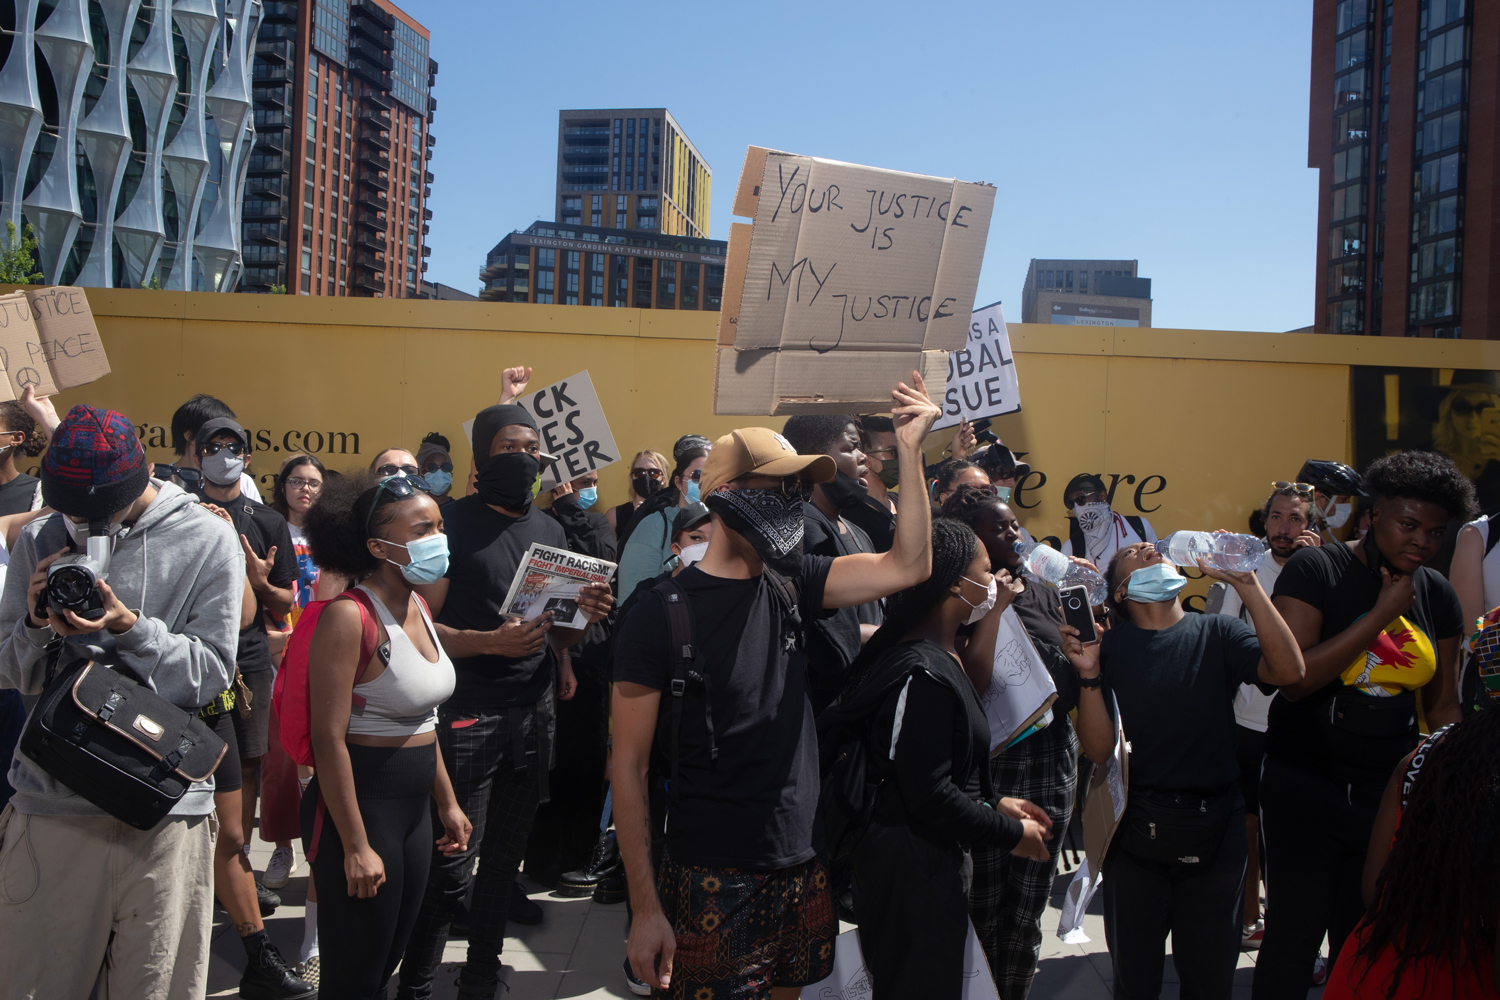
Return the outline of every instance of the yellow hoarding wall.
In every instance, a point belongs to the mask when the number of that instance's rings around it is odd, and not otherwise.
[[[645,447],[669,453],[676,438],[689,431],[715,437],[750,421],[780,428],[780,418],[715,417],[711,414],[716,313],[586,307],[87,289],[113,372],[107,378],[58,396],[59,411],[79,401],[119,409],[136,423],[152,460],[171,461],[168,427],[174,409],[196,391],[228,401],[257,442],[252,471],[267,485],[287,453],[309,450],[334,469],[362,468],[385,447],[415,448],[425,432],[440,431],[452,442],[460,484],[470,455],[459,426],[497,398],[502,367],[529,363],[537,388],[587,368],[623,455],[601,475],[599,511],[627,499],[627,459]],[[1500,345],[1485,342],[1012,324],[1011,333],[1024,410],[995,420],[994,430],[1035,470],[1014,498],[1018,516],[1034,535],[1068,537],[1061,489],[1076,472],[1098,472],[1112,488],[1117,512],[1144,515],[1161,534],[1181,528],[1241,530],[1273,480],[1291,478],[1307,457],[1350,460],[1351,365],[1422,368],[1500,369]],[[929,457],[936,460],[952,432],[942,431],[929,442]]]

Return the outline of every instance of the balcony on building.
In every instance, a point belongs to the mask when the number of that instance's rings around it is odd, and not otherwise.
[[[387,151],[391,148],[391,142],[389,137],[373,129],[365,129],[360,132],[359,136],[360,142]]]
[[[351,60],[356,59],[364,59],[386,71],[390,71],[395,64],[389,51],[384,51],[378,46],[362,37],[356,36],[350,41],[349,52]]]
[[[351,26],[362,19],[372,23],[386,32],[394,31],[396,17],[383,9],[373,0],[351,0],[349,7]]]
[[[365,212],[360,213],[356,221],[360,225],[385,232],[389,227],[389,223],[387,219],[374,213]]]
[[[359,180],[362,185],[377,189],[383,192],[389,190],[389,179],[370,171],[361,171],[359,175]]]
[[[356,240],[358,244],[371,250],[383,253],[388,249],[389,244],[384,233],[377,230],[361,228],[358,233]]]
[[[358,153],[358,157],[361,162],[377,171],[390,171],[390,157],[384,150],[361,144]]]
[[[265,0],[262,5],[263,11],[262,23],[295,23],[298,15],[297,3],[292,0]]]
[[[272,40],[257,40],[255,44],[255,56],[284,63],[294,62],[295,54],[292,41],[287,39],[276,39]]]

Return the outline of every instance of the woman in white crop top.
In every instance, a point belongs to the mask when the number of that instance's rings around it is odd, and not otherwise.
[[[380,994],[404,951],[425,890],[433,847],[446,854],[465,850],[472,826],[456,801],[435,737],[436,707],[452,693],[456,676],[415,586],[441,578],[448,564],[441,512],[420,477],[396,476],[379,480],[354,476],[327,481],[304,526],[317,565],[362,583],[322,608],[309,650],[312,746],[318,769],[302,800],[302,836],[319,898],[318,933],[321,956],[321,997],[366,999]],[[367,663],[359,662],[370,610],[378,641]],[[430,804],[435,801],[443,830],[434,842]]]

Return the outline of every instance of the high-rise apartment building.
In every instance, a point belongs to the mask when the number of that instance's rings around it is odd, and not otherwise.
[[[1486,339],[1500,338],[1500,291],[1491,276],[1500,263],[1500,209],[1492,183],[1500,141],[1500,4],[1470,0],[1314,0],[1308,165],[1320,170],[1316,332]]]
[[[1139,277],[1137,260],[1053,260],[1031,259],[1023,289],[1021,321],[1027,323],[1103,326],[1151,326],[1151,279]]]
[[[711,169],[666,108],[649,109],[565,110],[559,113],[558,158],[555,217],[559,224],[600,228],[654,230],[665,234],[706,238],[708,234]]]
[[[240,274],[240,196],[255,134],[251,112],[251,50],[264,9],[259,0],[16,0],[0,4],[0,215],[19,226],[30,224],[40,245],[38,267],[48,283],[219,291],[233,291]]]
[[[267,292],[279,287],[290,294],[418,297],[429,249],[426,245],[432,177],[429,164],[435,139],[430,129],[437,102],[430,94],[438,67],[428,54],[429,31],[387,0],[266,0],[257,42],[253,74],[256,134],[244,204],[242,291]]]

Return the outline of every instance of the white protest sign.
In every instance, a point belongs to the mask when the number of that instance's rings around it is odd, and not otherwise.
[[[996,637],[991,680],[980,701],[991,729],[991,752],[995,753],[1004,748],[1045,714],[1057,696],[1055,685],[1013,607],[1007,607],[1001,614]]]
[[[950,353],[942,415],[934,425],[934,430],[957,425],[961,419],[970,421],[1021,411],[1017,374],[1001,302],[973,311],[969,328],[967,346]]]
[[[515,401],[534,416],[541,441],[541,450],[557,458],[557,463],[542,470],[541,490],[550,490],[562,482],[571,480],[619,461],[619,453],[587,369],[538,391],[527,393]]]

